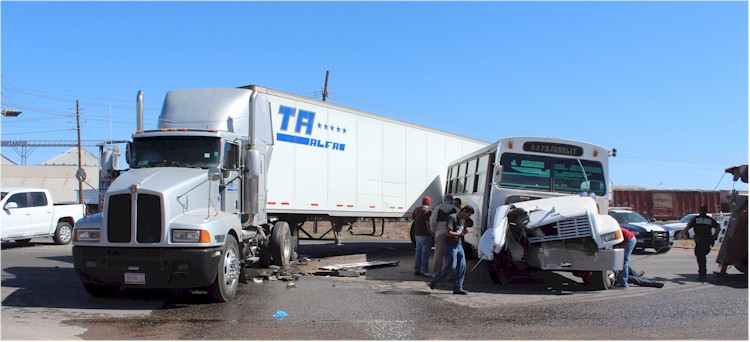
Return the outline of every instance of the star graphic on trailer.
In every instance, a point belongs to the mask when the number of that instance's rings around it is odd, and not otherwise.
[[[322,128],[322,124],[320,123],[317,124],[319,129]]]
[[[347,131],[344,127],[343,132],[345,135]]]
[[[341,132],[341,128],[340,127],[336,127],[336,131],[339,132]]]
[[[324,126],[325,127],[324,130],[328,130],[328,126],[329,127],[326,123]]]

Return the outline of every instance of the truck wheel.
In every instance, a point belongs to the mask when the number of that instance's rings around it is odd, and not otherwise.
[[[235,295],[238,287],[241,263],[239,257],[239,251],[238,244],[234,236],[228,235],[223,253],[223,256],[219,262],[217,276],[213,284],[209,285],[207,289],[209,295],[215,302],[229,302]]]
[[[53,237],[55,244],[61,245],[70,244],[72,237],[72,227],[69,223],[65,222],[58,222],[55,233]]]
[[[614,286],[615,280],[615,273],[612,271],[593,271],[590,276],[584,277],[584,282],[589,285],[592,289],[597,290],[605,290],[610,289]]]
[[[269,245],[271,260],[271,264],[283,267],[287,265],[291,259],[292,253],[292,242],[290,229],[288,223],[284,221],[278,221],[274,224]]]
[[[120,288],[115,286],[97,285],[89,283],[83,283],[85,290],[92,296],[98,298],[110,297],[116,294],[119,289]]]

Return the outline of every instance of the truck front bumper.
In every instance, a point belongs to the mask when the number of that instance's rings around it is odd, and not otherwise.
[[[77,276],[86,284],[139,288],[198,288],[212,284],[216,278],[222,254],[222,247],[196,249],[170,248],[125,248],[103,247],[73,246],[73,256],[74,266]]]
[[[581,251],[557,248],[542,247],[530,245],[526,253],[526,262],[531,266],[539,268],[543,270],[562,271],[617,271],[623,269],[624,253],[624,249],[614,249],[600,250],[593,254]]]

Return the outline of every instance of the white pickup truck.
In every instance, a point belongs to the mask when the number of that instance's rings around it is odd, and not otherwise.
[[[63,245],[71,242],[73,226],[76,221],[84,217],[86,212],[85,205],[81,204],[54,204],[48,190],[33,188],[2,188],[0,197],[2,241],[9,241],[13,240],[19,243],[27,243],[33,238],[52,237],[55,243]]]

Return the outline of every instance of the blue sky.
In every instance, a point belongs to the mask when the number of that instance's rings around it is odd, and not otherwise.
[[[513,135],[555,136],[594,143],[619,151],[610,163],[613,183],[659,189],[733,189],[730,175],[722,177],[725,167],[748,163],[748,2],[93,2],[1,2],[1,35],[2,109],[22,109],[23,115],[0,121],[0,140],[76,140],[74,108],[78,98],[82,114],[84,140],[129,139],[135,128],[135,100],[138,89],[145,91],[145,127],[155,128],[163,96],[169,89],[203,87],[233,87],[256,84],[319,99],[327,69],[331,102],[492,142]],[[68,148],[38,148],[28,157],[27,164],[40,163]],[[2,154],[20,162],[18,152],[3,147]],[[737,183],[737,188],[746,190],[748,185]]]

